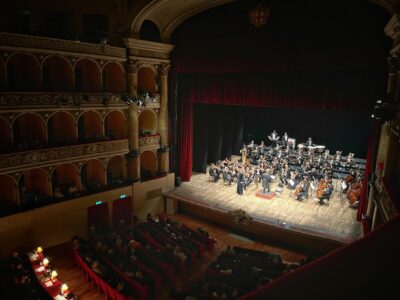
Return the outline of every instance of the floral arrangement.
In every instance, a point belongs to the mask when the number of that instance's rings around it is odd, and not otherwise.
[[[237,210],[230,211],[229,214],[232,216],[235,223],[241,225],[248,225],[251,221],[253,218],[247,214],[245,210],[241,209],[237,209]]]

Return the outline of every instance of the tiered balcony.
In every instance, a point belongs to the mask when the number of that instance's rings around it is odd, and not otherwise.
[[[101,107],[105,106],[110,107],[115,107],[127,108],[126,103],[121,99],[121,95],[113,93],[77,93],[43,92],[0,92],[0,109],[4,110],[12,108],[19,109],[27,108],[32,109],[38,108],[39,109],[49,108],[82,107]]]
[[[160,148],[160,135],[158,134],[153,134],[155,135],[151,135],[141,136],[139,138],[139,151],[142,152],[150,150],[156,150]]]
[[[129,153],[129,146],[128,139],[122,139],[116,140],[101,141],[83,144],[59,147],[51,148],[44,148],[20,152],[9,153],[0,155],[0,171],[5,173],[21,171],[30,168],[51,166],[67,162],[73,162],[96,158],[101,158],[106,156],[123,155]]]

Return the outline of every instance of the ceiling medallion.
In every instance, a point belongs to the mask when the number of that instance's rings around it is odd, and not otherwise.
[[[259,28],[264,25],[266,24],[270,14],[270,9],[265,5],[261,3],[257,5],[249,11],[249,15],[250,23],[256,27]]]

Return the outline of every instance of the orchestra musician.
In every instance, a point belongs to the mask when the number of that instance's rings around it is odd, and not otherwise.
[[[329,175],[325,175],[325,178],[320,180],[317,190],[317,198],[319,199],[319,203],[321,206],[324,202],[323,200],[325,199],[329,201],[331,196],[333,192],[333,187],[332,180],[327,176]]]
[[[359,198],[362,192],[362,187],[361,183],[359,179],[357,179],[355,183],[350,187],[347,193],[347,197],[351,208],[357,208],[358,204]]]
[[[296,197],[296,199],[300,201],[301,200],[308,197],[309,182],[308,181],[307,177],[305,177],[296,188],[294,192],[294,194]]]
[[[271,184],[272,180],[275,175],[279,176],[279,185],[281,188],[285,185],[293,191],[299,201],[307,196],[310,185],[310,180],[313,180],[313,192],[319,200],[319,204],[323,204],[325,200],[329,200],[333,192],[333,187],[332,178],[343,178],[343,183],[342,188],[346,183],[346,189],[341,191],[346,194],[351,208],[357,205],[360,193],[360,186],[359,179],[363,179],[360,171],[356,169],[362,166],[358,160],[353,160],[353,154],[349,153],[347,160],[351,160],[351,164],[346,163],[346,161],[341,162],[341,151],[337,151],[336,155],[330,156],[329,150],[325,150],[324,155],[321,151],[314,156],[310,148],[304,148],[309,144],[313,145],[310,138],[298,150],[285,148],[281,148],[287,134],[286,132],[282,139],[282,143],[276,143],[271,147],[266,147],[262,141],[260,145],[255,144],[253,140],[247,145],[243,144],[241,152],[242,159],[237,162],[233,162],[229,158],[210,165],[208,172],[210,176],[210,180],[217,182],[221,176],[224,183],[231,185],[236,179],[238,194],[243,194],[243,192],[253,181],[257,185],[262,182],[263,191],[267,192],[272,189]],[[271,141],[279,139],[275,130],[268,136]],[[348,176],[342,177],[344,172],[350,172]]]

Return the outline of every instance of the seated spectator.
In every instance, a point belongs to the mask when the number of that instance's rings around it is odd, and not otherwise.
[[[173,254],[181,260],[185,262],[187,261],[187,256],[181,251],[179,246],[176,246],[174,249]]]
[[[54,189],[54,193],[52,194],[54,194],[54,198],[59,199],[63,199],[64,197],[64,196],[61,192],[59,187],[55,187]]]
[[[80,196],[80,193],[77,187],[78,186],[72,185],[74,186],[70,186],[68,189],[68,195],[72,197],[76,197]]]

